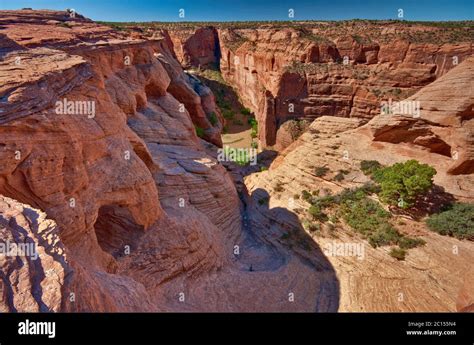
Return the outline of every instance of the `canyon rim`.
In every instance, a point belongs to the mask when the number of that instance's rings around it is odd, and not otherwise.
[[[0,312],[194,312],[198,311],[241,312],[423,312],[474,311],[474,91],[473,22],[414,22],[394,20],[371,20],[207,23],[185,22],[114,23],[94,21],[72,10],[0,10]]]

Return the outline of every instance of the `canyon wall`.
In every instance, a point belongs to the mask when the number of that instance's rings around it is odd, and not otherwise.
[[[0,11],[0,191],[0,235],[5,241],[35,245],[38,261],[27,255],[0,257],[0,311],[33,311],[443,311],[472,310],[473,242],[444,237],[428,230],[424,224],[397,214],[399,231],[422,237],[427,245],[411,249],[403,263],[387,254],[388,248],[372,248],[339,221],[315,236],[305,225],[305,203],[299,196],[303,190],[332,194],[369,182],[359,168],[361,160],[377,160],[387,165],[413,158],[436,167],[435,185],[457,200],[473,203],[473,95],[463,91],[472,84],[473,64],[470,43],[407,43],[398,24],[361,27],[373,36],[370,43],[344,26],[334,33],[323,25],[304,31],[293,28],[228,29],[207,27],[180,33],[153,29],[149,38],[140,31],[114,30],[79,16],[72,18],[65,11]],[[216,158],[223,121],[212,92],[195,77],[183,71],[181,64],[192,67],[219,66],[225,79],[235,87],[245,105],[254,111],[258,120],[261,146],[273,146],[282,150],[266,172],[241,168],[226,162],[226,169]],[[392,97],[421,103],[421,113],[417,118],[396,112],[388,116],[380,115],[380,101]],[[330,256],[322,250],[335,242],[362,242],[366,249],[364,261],[352,256]],[[307,120],[297,126],[302,135],[293,137],[294,126],[288,119]],[[315,176],[315,167],[328,167],[327,176]],[[340,182],[332,178],[341,170],[348,172]],[[384,35],[395,39],[384,43],[374,38]]]
[[[426,197],[428,209],[436,207],[445,196],[468,203],[474,203],[474,181],[470,153],[473,147],[472,141],[474,118],[474,99],[472,94],[462,91],[473,83],[474,58],[470,57],[410,98],[415,101],[420,101],[430,109],[418,119],[399,114],[375,116],[369,123],[360,126],[361,119],[324,116],[314,120],[306,131],[274,160],[268,170],[247,176],[244,181],[254,202],[258,204],[256,212],[276,223],[289,221],[281,217],[273,217],[269,211],[284,208],[293,212],[297,217],[290,219],[294,224],[303,224],[311,219],[308,212],[309,203],[301,196],[305,193],[316,191],[320,197],[335,195],[352,188],[358,188],[371,181],[361,170],[361,161],[375,160],[386,166],[412,159],[428,164],[436,169],[434,194]],[[474,258],[474,242],[440,235],[428,229],[424,221],[415,216],[393,213],[393,224],[401,234],[421,237],[427,244],[410,250],[403,263],[388,255],[388,248],[380,247],[375,248],[358,237],[350,226],[331,216],[316,229],[305,225],[305,230],[320,248],[334,248],[338,245],[365,243],[363,257],[326,251],[328,259],[335,269],[340,285],[341,296],[339,311],[411,311],[472,310],[474,287],[471,283],[474,277],[474,271],[470,263]],[[454,150],[459,150],[459,156],[446,155],[439,151],[441,139]],[[316,172],[319,166],[328,170],[322,175]],[[266,198],[267,202],[263,205],[257,201]],[[344,178],[335,178],[344,171]],[[296,246],[291,237],[287,241]],[[271,234],[270,225],[265,232]]]
[[[289,143],[277,141],[277,133],[282,124],[291,119],[304,119],[310,121],[323,115],[361,118],[366,122],[380,113],[381,101],[390,99],[397,100],[404,99],[439,77],[472,55],[472,42],[466,29],[439,28],[419,25],[404,25],[396,22],[376,23],[361,21],[338,23],[320,23],[289,27],[276,27],[261,25],[254,28],[236,28],[218,27],[214,29],[218,34],[219,52],[213,51],[211,43],[196,50],[195,40],[213,42],[215,34],[207,28],[206,37],[200,29],[194,37],[187,28],[182,34],[180,29],[170,30],[174,47],[183,57],[186,66],[197,66],[196,62],[200,57],[208,61],[220,54],[220,69],[225,80],[235,88],[245,106],[254,112],[259,124],[259,139],[262,147],[274,146],[281,151]]]
[[[64,311],[336,311],[338,307],[338,283],[331,266],[316,247],[312,247],[309,264],[307,258],[293,255],[291,250],[269,239],[258,238],[246,215],[252,207],[243,205],[231,177],[215,157],[222,121],[211,92],[195,78],[184,73],[166,37],[144,40],[136,35],[112,30],[80,16],[72,18],[64,11],[0,11],[0,23],[3,29],[0,39],[0,208],[0,232],[5,240],[31,243],[39,254],[37,262],[28,255],[0,256],[0,311]],[[209,112],[216,112],[217,123],[212,124],[208,118]],[[202,139],[197,136],[199,126],[203,131]],[[288,298],[290,293],[298,297],[294,300]]]
[[[185,30],[162,30],[160,33],[164,36],[170,44],[170,48],[174,51],[178,60],[184,68],[195,67],[200,67],[204,68],[209,67],[216,67],[219,65],[220,53],[219,41],[217,31],[212,27],[206,27],[202,28]]]
[[[49,21],[67,18],[64,13],[46,12],[46,18],[34,15],[5,20],[6,35],[2,36],[0,156],[0,194],[31,206],[28,217],[36,221],[35,212],[54,220],[56,241],[67,258],[52,255],[52,260],[37,262],[48,275],[35,274],[38,284],[47,285],[50,274],[56,274],[56,265],[62,267],[62,277],[54,302],[45,306],[41,293],[28,303],[16,302],[15,296],[37,287],[26,285],[16,277],[22,272],[14,261],[2,266],[2,308],[12,311],[58,310],[73,311],[138,311],[157,310],[155,297],[141,282],[128,277],[123,262],[124,250],[139,251],[140,238],[147,233],[149,243],[153,237],[160,245],[155,255],[148,249],[147,254],[165,257],[159,263],[149,260],[149,265],[160,278],[156,278],[156,285],[170,277],[219,267],[225,259],[223,239],[236,237],[240,222],[237,193],[224,169],[206,154],[204,144],[196,135],[194,125],[205,125],[205,109],[216,109],[209,90],[186,75],[172,56],[163,40],[138,41],[104,35],[98,44],[80,40],[80,35],[88,36],[89,31],[108,31],[102,27],[79,18],[67,21],[72,28],[50,32],[56,24]],[[92,105],[93,113],[82,113],[66,105],[58,112],[57,101]],[[2,225],[14,232],[18,220],[8,217],[8,203],[2,210]],[[34,31],[37,38],[49,37],[49,41],[36,48],[37,40],[20,40],[22,32],[27,36]],[[37,236],[50,236],[31,224],[25,235],[36,241]],[[207,138],[218,144],[220,139],[218,127]],[[48,253],[48,247],[38,241]]]

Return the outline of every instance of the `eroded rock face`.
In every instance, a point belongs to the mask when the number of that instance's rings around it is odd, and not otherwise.
[[[276,145],[280,148],[288,144],[278,141],[276,133],[279,127],[289,119],[301,118],[311,121],[322,115],[363,118],[367,121],[379,114],[381,100],[403,99],[440,77],[472,54],[472,45],[468,39],[461,39],[455,45],[443,36],[431,41],[423,37],[416,42],[419,32],[429,32],[438,37],[441,31],[432,27],[406,27],[393,23],[348,23],[332,26],[326,22],[300,29],[263,27],[252,29],[217,28],[219,48],[218,52],[188,49],[187,44],[198,40],[203,31],[197,29],[195,36],[190,29],[170,30],[170,34],[185,39],[173,39],[174,49],[187,57],[180,60],[188,66],[188,61],[204,56],[213,56],[220,54],[220,69],[224,78],[235,87],[244,104],[255,113],[259,124],[259,139],[263,147]]]
[[[424,223],[404,218],[397,228],[403,233],[419,236],[427,242],[424,246],[410,250],[403,264],[388,255],[388,249],[382,247],[375,249],[349,227],[340,221],[323,224],[318,231],[305,230],[315,244],[325,252],[336,245],[356,244],[364,247],[363,259],[354,255],[328,255],[327,258],[334,269],[339,283],[340,298],[339,311],[414,311],[469,310],[474,292],[471,284],[465,282],[465,277],[473,276],[470,261],[474,259],[474,244],[470,241],[462,241],[436,234],[427,229]],[[268,170],[246,177],[245,182],[254,203],[261,204],[260,200],[265,200],[264,206],[259,206],[256,211],[272,225],[286,223],[285,219],[270,210],[286,209],[293,214],[292,224],[302,224],[307,217],[309,204],[301,198],[302,191],[319,191],[320,196],[339,193],[346,188],[360,187],[369,180],[360,170],[360,161],[365,160],[376,160],[385,165],[412,159],[434,166],[437,171],[434,183],[464,202],[474,202],[472,191],[474,187],[472,175],[452,175],[447,173],[447,169],[452,163],[452,159],[429,151],[411,143],[390,143],[375,141],[367,124],[361,127],[351,119],[324,116],[315,120],[306,132],[277,157]],[[304,252],[304,246],[290,237],[286,236],[288,243]],[[315,174],[315,167],[325,167],[329,170],[323,177]],[[281,232],[272,233],[268,230],[262,230],[263,236],[273,237],[282,236]],[[453,245],[463,250],[463,255],[452,254]],[[344,179],[340,180],[334,178],[341,169],[345,171]],[[397,298],[403,293],[403,301]],[[419,291],[430,291],[425,294]]]
[[[338,283],[331,267],[321,255],[321,262],[295,256],[285,247],[254,235],[248,216],[241,217],[255,206],[243,208],[232,179],[212,154],[218,145],[220,122],[213,128],[205,127],[207,115],[216,109],[212,93],[195,78],[184,73],[169,48],[167,38],[152,40],[131,39],[122,33],[109,39],[105,29],[94,23],[66,19],[74,24],[67,32],[50,30],[52,24],[36,13],[17,18],[10,12],[3,39],[2,80],[0,138],[0,194],[42,210],[56,227],[58,248],[64,248],[66,263],[58,269],[59,281],[44,280],[45,306],[28,294],[35,286],[8,282],[5,288],[19,286],[22,292],[8,291],[2,295],[1,309],[11,311],[219,311],[336,311],[338,306]],[[22,268],[9,261],[10,277],[30,278]],[[50,39],[50,43],[39,37],[22,40],[21,32],[34,32]],[[82,39],[90,31],[101,35],[97,43]],[[10,209],[0,204],[0,216],[11,221]],[[197,137],[194,126],[203,126],[206,141]],[[14,305],[10,302],[19,292],[25,298]],[[51,267],[57,264],[46,256],[42,260]],[[46,12],[46,17],[61,18],[62,14]],[[31,238],[36,239],[35,229],[27,228]],[[16,236],[15,229],[6,231],[8,236]],[[289,299],[289,293],[299,296],[294,301]]]
[[[59,232],[55,222],[47,218],[43,212],[20,203],[12,199],[0,196],[0,225],[1,249],[0,262],[1,270],[0,289],[2,296],[0,303],[0,311],[5,312],[21,311],[36,312],[60,311],[62,298],[61,290],[65,283],[66,276],[71,274],[71,269],[67,262],[65,250],[59,238]],[[10,246],[10,255],[6,255],[8,251]]]
[[[217,32],[215,28],[211,27],[207,27],[203,28],[199,28],[196,30],[186,30],[172,31],[165,30],[162,34],[168,35],[173,47],[178,60],[184,67],[208,67],[217,66],[219,63],[219,52]]]
[[[421,111],[417,117],[394,113],[377,116],[366,125],[361,126],[361,119],[323,116],[315,120],[301,137],[284,150],[274,161],[268,171],[246,177],[245,183],[250,192],[256,190],[268,190],[270,195],[268,208],[286,207],[293,209],[300,221],[304,219],[308,205],[305,201],[294,197],[304,191],[320,190],[320,195],[335,194],[346,188],[353,188],[366,183],[368,179],[360,170],[360,161],[365,160],[376,160],[386,166],[412,158],[435,167],[437,173],[434,179],[435,185],[457,199],[469,203],[473,202],[474,179],[471,172],[456,173],[457,168],[470,166],[469,154],[473,147],[470,141],[473,132],[471,124],[473,100],[472,95],[461,90],[472,82],[473,59],[469,58],[458,66],[408,99],[410,101],[420,101]],[[474,289],[471,283],[473,272],[468,262],[473,259],[474,245],[471,241],[461,241],[451,238],[441,237],[428,230],[424,224],[404,219],[399,230],[403,233],[420,235],[426,241],[426,245],[410,252],[402,267],[383,250],[364,245],[365,259],[333,256],[329,257],[340,283],[341,298],[339,310],[356,311],[384,310],[389,311],[419,311],[454,310],[471,311]],[[313,240],[322,248],[338,243],[366,243],[363,239],[350,235],[352,230],[339,222],[333,225],[332,236],[313,235]],[[463,247],[463,255],[449,254],[453,245]],[[316,175],[314,167],[325,167],[329,170],[324,176]],[[346,171],[343,179],[334,179],[338,171]],[[395,301],[397,293],[403,293],[404,301]],[[459,150],[459,155],[454,160],[451,150]],[[429,290],[429,294],[419,295],[420,289]]]
[[[411,143],[425,148],[431,152],[449,157],[453,160],[447,172],[454,175],[463,174],[474,174],[474,95],[464,90],[473,88],[474,58],[471,57],[449,72],[404,101],[397,107],[393,106],[394,111],[377,117],[369,123],[376,141],[382,141],[392,143]],[[417,108],[417,111],[405,111]]]
[[[219,241],[212,238],[212,230],[219,226],[226,230],[239,227],[236,190],[222,169],[203,171],[207,157],[197,136],[189,109],[206,116],[198,92],[204,96],[206,110],[213,110],[213,99],[199,83],[191,83],[162,41],[105,40],[99,44],[77,43],[78,36],[70,40],[39,48],[6,44],[2,64],[2,120],[0,128],[0,193],[42,209],[57,223],[59,238],[69,253],[68,278],[56,296],[63,302],[47,308],[70,311],[132,311],[157,309],[144,285],[121,273],[121,258],[127,245],[132,252],[140,246],[138,239],[148,231],[164,231],[157,225],[172,222],[160,204],[157,187],[161,176],[196,175],[194,191],[181,193],[188,201],[198,195],[200,200],[192,200],[200,210],[195,211],[197,217],[207,219],[205,228],[191,217],[180,225],[190,233],[186,236],[177,228],[166,237],[173,245],[160,248],[162,254],[173,259],[177,268],[164,273],[165,278],[190,271],[195,266],[214,267],[222,256]],[[18,22],[8,18],[9,28],[4,32],[23,43],[18,37],[22,31],[29,32],[32,22],[24,18]],[[174,155],[182,157],[180,172],[166,167],[170,159],[178,160]],[[208,177],[212,186],[207,195],[202,193],[200,184]],[[174,203],[178,205],[177,188],[185,188],[184,180],[173,187]],[[39,35],[51,29],[51,24],[40,21]],[[216,209],[229,205],[229,211],[237,210],[234,217]],[[25,304],[17,311],[25,311],[35,306]],[[74,104],[69,109],[68,102],[80,102],[80,109]],[[211,243],[217,247],[217,254],[209,250]],[[141,126],[135,125],[140,118],[146,119]],[[74,294],[76,302],[68,300],[70,294]],[[216,128],[212,136],[220,140]],[[179,247],[183,252],[172,254]],[[147,134],[145,122],[152,135]],[[57,101],[65,107],[58,108]]]
[[[139,32],[117,32],[80,17],[72,19],[60,11],[23,12],[21,17],[11,11],[2,16],[0,96],[0,229],[3,238],[37,243],[44,274],[30,274],[38,265],[27,258],[2,257],[0,311],[267,311],[441,311],[470,308],[473,293],[465,281],[474,253],[471,242],[442,237],[410,222],[407,226],[427,240],[427,245],[413,250],[403,265],[381,250],[366,246],[366,259],[327,256],[322,250],[334,238],[315,238],[302,227],[301,200],[292,200],[302,189],[339,191],[368,181],[358,168],[360,159],[376,159],[385,165],[412,158],[433,165],[438,172],[434,182],[460,200],[472,202],[473,180],[465,169],[470,147],[468,136],[459,133],[471,122],[469,98],[459,97],[457,107],[446,106],[442,96],[451,94],[445,89],[471,71],[470,59],[432,83],[433,88],[412,97],[429,102],[429,116],[388,128],[375,126],[379,118],[361,127],[373,114],[368,101],[355,101],[354,91],[364,100],[372,97],[370,92],[355,86],[351,72],[334,63],[323,72],[302,73],[281,70],[295,55],[305,62],[331,62],[343,52],[362,65],[380,69],[386,83],[428,83],[451,68],[441,51],[465,52],[463,47],[413,47],[397,42],[405,54],[377,44],[361,44],[348,38],[316,44],[302,39],[299,45],[288,44],[276,55],[274,43],[301,36],[293,30],[219,31],[219,40],[230,34],[225,44],[228,77],[236,80],[247,103],[265,111],[258,114],[262,142],[280,141],[282,153],[275,159],[269,171],[250,175],[239,185],[240,199],[232,178],[215,157],[223,121],[211,92],[194,77],[184,73],[171,48],[173,41],[168,36],[145,40]],[[289,121],[297,118],[281,112],[293,99],[300,118],[314,120],[304,133],[295,135]],[[453,157],[446,155],[446,144],[455,147],[454,137],[462,138],[461,173],[452,173]],[[210,59],[209,43],[197,44],[190,35],[188,51],[201,55],[198,65]],[[403,130],[417,135],[395,144],[389,132]],[[328,166],[331,172],[325,179],[314,175],[314,166]],[[335,230],[341,241],[355,241],[343,227]],[[340,169],[350,170],[343,182],[329,179]],[[249,71],[230,60],[240,55]],[[454,245],[465,255],[448,256]],[[214,111],[218,122],[212,126],[208,117]],[[242,50],[258,38],[255,50]],[[203,129],[203,140],[196,136],[196,127]],[[397,300],[400,291],[406,296],[402,304]],[[261,97],[253,90],[263,85]],[[425,51],[439,58],[427,58]],[[196,64],[189,52],[189,64]]]

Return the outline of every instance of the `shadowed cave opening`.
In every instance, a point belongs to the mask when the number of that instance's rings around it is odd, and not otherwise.
[[[136,248],[139,241],[144,232],[144,227],[136,223],[130,211],[124,206],[114,204],[103,206],[99,209],[98,217],[94,227],[97,239],[100,246],[103,250],[111,254],[115,259],[125,255],[128,248],[131,251]]]

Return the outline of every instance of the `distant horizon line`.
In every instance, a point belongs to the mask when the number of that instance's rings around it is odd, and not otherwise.
[[[449,22],[453,22],[457,23],[464,22],[474,22],[474,19],[464,20],[418,20],[388,19],[373,19],[363,18],[341,19],[315,19],[293,20],[225,20],[219,21],[207,20],[175,21],[161,21],[157,20],[147,21],[119,21],[99,20],[95,20],[91,18],[87,17],[85,18],[91,19],[97,22],[110,23],[260,23],[264,22],[267,23],[280,22],[284,23],[313,22],[334,22],[357,21],[390,21],[395,22],[416,23],[421,22],[426,23]],[[77,13],[81,15],[83,14]]]
[[[385,22],[383,21],[406,23],[459,23],[468,22],[466,23],[474,22],[474,19],[461,19],[455,20],[449,19],[443,20],[421,19],[410,19],[410,20],[399,18],[359,18],[337,19],[291,19],[287,20],[283,19],[267,19],[257,20],[259,19],[245,20],[241,19],[237,20],[207,20],[203,19],[199,20],[182,20],[166,21],[156,20],[134,21],[136,20],[129,21],[113,20],[93,19],[82,12],[76,11],[77,14],[96,22],[105,23],[132,23],[136,24],[141,23],[159,23],[163,24],[180,23],[186,24],[197,23],[296,23],[300,22],[304,23],[313,22],[340,22],[363,21],[374,21]],[[24,10],[37,11],[66,12],[68,10],[76,10],[73,8],[60,9],[48,8],[40,8],[22,7],[24,8],[12,9],[0,9],[0,13],[3,11],[26,11]]]

